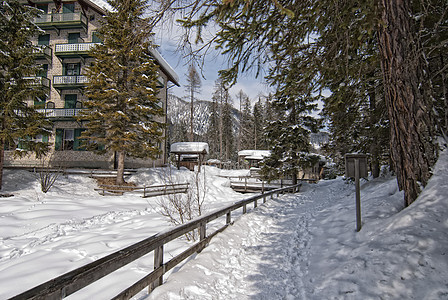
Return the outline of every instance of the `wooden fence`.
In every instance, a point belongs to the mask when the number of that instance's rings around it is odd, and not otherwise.
[[[263,204],[269,195],[272,200],[273,195],[288,192],[297,192],[301,185],[294,185],[253,196],[235,203],[219,210],[210,213],[184,224],[178,226],[168,231],[164,231],[139,242],[104,257],[86,265],[64,274],[9,299],[11,300],[28,299],[62,299],[89,285],[103,277],[153,251],[154,251],[154,271],[150,273],[128,288],[111,299],[129,299],[145,288],[149,286],[150,291],[163,283],[163,275],[178,264],[196,252],[201,251],[216,234],[223,231],[231,222],[231,213],[241,207],[246,214],[247,205],[252,204],[255,209],[258,204],[258,200],[263,199]],[[163,250],[165,244],[183,235],[199,228],[200,238],[199,242],[170,260],[164,263],[163,258]],[[226,216],[225,225],[207,236],[206,228],[208,223],[224,215]]]
[[[288,180],[284,179],[268,182],[256,177],[248,176],[233,176],[229,177],[230,181],[230,187],[234,190],[238,192],[245,193],[250,193],[259,192],[264,193],[264,192],[292,185],[292,180]]]
[[[101,185],[94,190],[98,191],[101,195],[121,195],[125,192],[134,192],[143,193],[142,198],[164,195],[180,193],[186,193],[189,187],[189,183],[182,183],[178,184],[174,184],[158,185],[138,187],[130,186],[105,185]]]

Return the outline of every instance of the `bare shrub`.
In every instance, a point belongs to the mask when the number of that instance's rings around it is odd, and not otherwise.
[[[48,157],[42,157],[40,160],[40,164],[39,168],[34,170],[37,175],[41,188],[42,193],[47,193],[52,187],[56,181],[62,173],[62,168],[53,169],[51,168],[50,167],[53,160],[53,155],[52,155]]]
[[[201,173],[195,170],[192,177],[189,188],[186,194],[174,194],[163,196],[158,202],[159,207],[161,208],[160,213],[164,216],[168,218],[173,225],[178,225],[186,223],[203,214],[203,206],[206,194],[205,169],[201,169],[205,180],[200,180]],[[198,229],[185,234],[188,241],[195,241],[199,235]],[[164,178],[165,184],[172,184],[176,183],[171,172],[171,167]]]

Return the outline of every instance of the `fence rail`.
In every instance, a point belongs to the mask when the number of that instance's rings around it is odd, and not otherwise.
[[[181,183],[179,184],[153,185],[154,186],[128,186],[106,185],[101,185],[94,190],[98,191],[102,195],[121,195],[125,192],[138,192],[143,193],[142,197],[144,198],[162,195],[174,194],[179,193],[186,193],[189,187],[189,183]]]
[[[256,195],[200,217],[187,223],[178,226],[170,230],[164,231],[139,242],[104,257],[77,269],[64,274],[9,299],[11,300],[28,299],[61,299],[72,294],[105,276],[128,264],[153,251],[154,251],[154,271],[117,295],[112,299],[129,299],[148,286],[150,287],[150,291],[163,283],[163,275],[169,270],[194,253],[202,250],[214,235],[224,230],[231,222],[231,213],[239,208],[243,208],[243,213],[246,213],[247,205],[252,204],[255,209],[262,198],[264,203],[269,195],[272,199],[274,195],[290,191],[295,192],[299,190],[300,184],[275,190],[262,194]],[[165,244],[183,235],[197,229],[200,231],[200,241],[179,255],[164,263],[163,256],[163,248]],[[206,229],[208,223],[226,214],[225,225],[214,232],[207,236]]]

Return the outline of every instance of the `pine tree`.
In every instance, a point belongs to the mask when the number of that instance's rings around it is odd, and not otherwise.
[[[235,82],[238,74],[254,66],[260,69],[264,62],[270,62],[269,83],[283,85],[281,94],[276,99],[297,99],[314,95],[337,80],[335,76],[330,83],[325,77],[330,60],[334,59],[335,74],[356,84],[362,83],[366,86],[354,92],[358,95],[369,95],[369,91],[376,86],[378,63],[381,63],[380,79],[380,91],[384,91],[385,106],[374,106],[373,97],[369,96],[367,101],[349,103],[355,105],[369,103],[374,110],[387,108],[387,122],[390,127],[390,144],[389,149],[400,189],[405,190],[405,201],[407,205],[414,201],[420,190],[419,185],[425,186],[431,174],[430,170],[438,156],[435,144],[436,125],[447,117],[433,114],[434,101],[432,97],[438,93],[440,98],[444,95],[446,67],[437,64],[435,73],[430,74],[428,58],[439,51],[446,50],[446,27],[447,5],[441,0],[405,1],[381,0],[351,1],[301,1],[297,0],[261,1],[231,0],[217,4],[205,14],[192,21],[191,15],[183,24],[187,27],[204,27],[212,19],[221,25],[216,41],[233,63],[220,73],[227,82]],[[376,123],[384,117],[376,112],[366,117]],[[440,89],[436,89],[430,84],[433,77],[439,77]],[[339,106],[339,118],[345,118],[344,107],[343,103]],[[371,72],[357,64],[371,64],[374,68]],[[363,111],[357,108],[353,112],[355,121],[360,119],[355,116]],[[435,108],[446,106],[446,100],[442,99]],[[435,32],[439,35],[434,39],[427,32]],[[345,65],[342,69],[335,65],[341,63]],[[362,76],[356,76],[356,71],[361,72]],[[326,32],[332,32],[333,36],[327,36]],[[345,48],[336,46],[345,43]],[[375,133],[368,138],[375,139]],[[350,60],[355,57],[354,65]],[[361,126],[366,124],[354,123]],[[349,100],[345,97],[341,101]]]
[[[124,1],[113,0],[109,1],[115,11],[107,13],[104,23],[97,32],[103,43],[94,48],[91,54],[95,59],[94,63],[88,68],[87,75],[89,82],[86,88],[86,94],[90,100],[85,102],[85,112],[80,118],[87,129],[83,132],[82,137],[86,140],[85,144],[88,149],[96,149],[102,152],[116,152],[118,156],[117,178],[116,183],[121,185],[124,181],[124,162],[126,156],[142,158],[153,158],[160,153],[158,145],[162,140],[162,129],[164,125],[159,117],[163,115],[163,110],[157,97],[158,90],[157,86],[158,70],[150,51],[153,46],[150,41],[152,33],[148,29],[148,20],[144,17],[147,0],[128,0]]]
[[[14,0],[0,2],[0,104],[1,108],[0,119],[0,187],[1,189],[4,160],[4,148],[15,149],[20,143],[20,148],[14,154],[20,156],[27,154],[28,150],[34,152],[38,158],[45,154],[48,150],[48,143],[40,142],[35,142],[34,138],[40,135],[50,136],[51,132],[51,124],[39,113],[32,107],[27,105],[27,101],[46,98],[45,90],[34,81],[34,76],[39,72],[39,67],[34,64],[35,53],[40,50],[37,46],[31,45],[30,39],[40,33],[40,29],[34,24],[33,19],[39,15],[40,11],[32,7],[21,4]]]
[[[255,119],[252,113],[252,108],[250,100],[248,96],[245,94],[241,97],[242,105],[240,124],[240,146],[239,150],[243,150],[254,149],[254,127]]]
[[[235,147],[234,138],[234,134],[232,116],[232,108],[233,110],[232,101],[230,95],[226,89],[223,101],[222,108],[222,137],[223,143],[224,159],[227,161],[235,159],[235,152],[234,145]]]
[[[219,155],[220,146],[219,143],[219,135],[220,131],[219,124],[220,117],[219,110],[218,97],[213,97],[210,106],[210,112],[209,123],[207,128],[206,139],[209,146],[210,153],[209,156],[215,158],[220,158]]]

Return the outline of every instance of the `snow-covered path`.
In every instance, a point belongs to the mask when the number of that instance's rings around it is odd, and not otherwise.
[[[148,299],[305,299],[306,295],[303,279],[308,267],[308,262],[310,251],[310,241],[313,237],[310,231],[310,224],[315,223],[315,217],[331,203],[337,192],[328,193],[328,189],[322,189],[324,184],[319,186],[315,185],[307,185],[302,189],[307,191],[299,195],[285,195],[270,201],[247,215],[242,216],[222,235],[218,235],[209,246],[196,256],[193,262],[182,267],[181,275],[172,274],[167,280],[164,286],[158,287]],[[312,201],[319,197],[323,201]],[[181,291],[177,290],[182,286]]]
[[[448,299],[448,187],[448,154],[444,152],[435,170],[435,174],[424,191],[413,205],[403,210],[403,193],[398,191],[395,179],[389,176],[363,182],[361,190],[363,226],[360,232],[355,232],[354,186],[341,180],[322,181],[315,185],[305,185],[300,193],[295,195],[286,195],[270,201],[236,220],[234,224],[213,239],[208,247],[175,270],[147,299],[267,299],[316,299]]]

